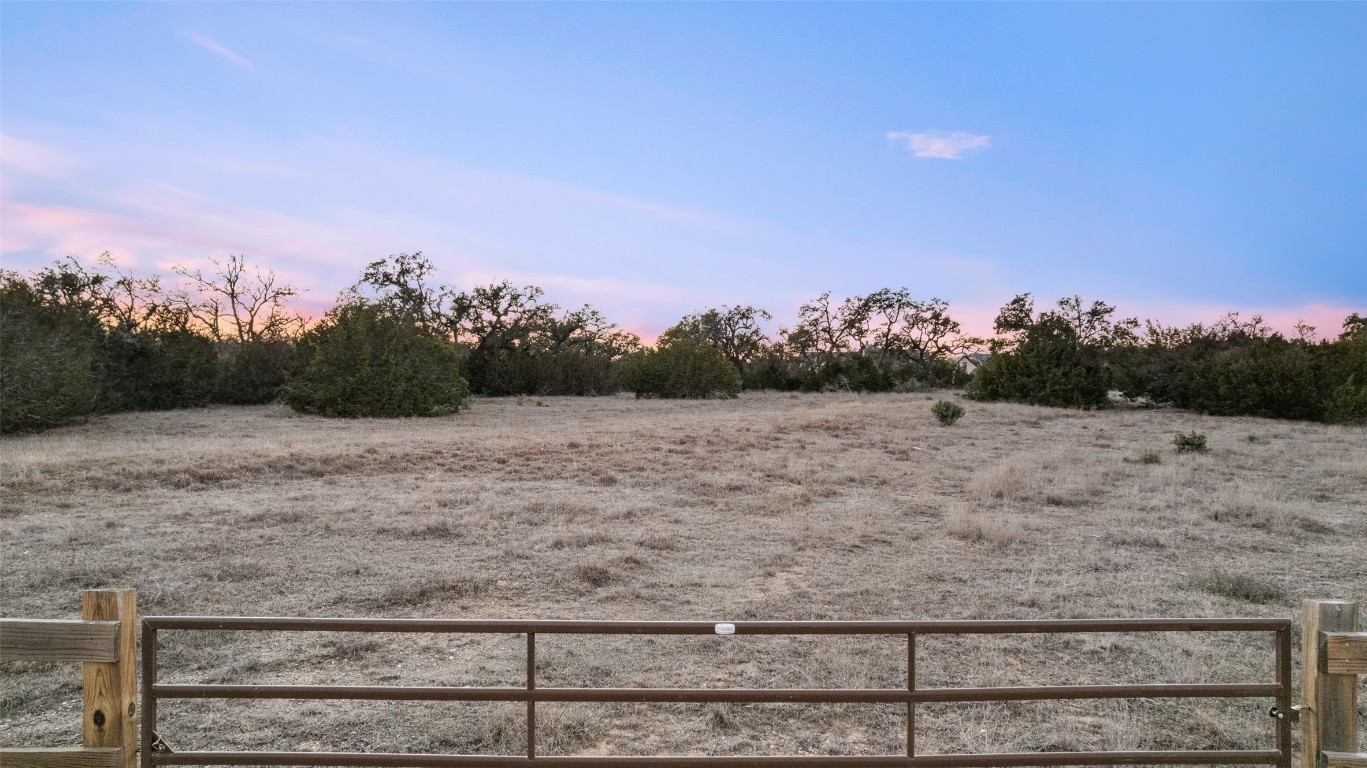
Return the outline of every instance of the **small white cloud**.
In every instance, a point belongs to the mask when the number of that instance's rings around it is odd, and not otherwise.
[[[183,32],[186,37],[198,45],[229,60],[238,65],[249,68],[254,68],[253,63],[244,57],[229,49],[211,38],[197,33]]]
[[[905,143],[907,149],[917,157],[941,159],[962,159],[963,153],[987,148],[990,144],[990,136],[962,132],[926,131],[919,133],[912,133],[893,131],[886,134],[886,138],[892,141]]]

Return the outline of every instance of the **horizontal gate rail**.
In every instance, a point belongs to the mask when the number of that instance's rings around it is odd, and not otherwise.
[[[152,693],[158,699],[266,699],[486,702],[493,701],[538,701],[562,703],[800,703],[843,704],[952,703],[1143,698],[1239,698],[1274,697],[1281,691],[1276,684],[1168,684],[916,689],[841,689],[565,688],[447,687],[271,685],[160,685],[153,686]]]
[[[959,768],[1010,766],[1056,766],[1162,764],[1255,764],[1291,766],[1290,621],[1283,619],[1114,619],[1023,621],[758,621],[729,623],[656,621],[482,620],[236,617],[144,617],[142,768],[164,765],[255,765],[492,768],[515,765],[566,768],[595,765],[652,768],[745,768],[767,766],[901,766]],[[908,685],[897,689],[543,688],[536,685],[536,634],[615,635],[877,635],[906,637]],[[425,687],[310,685],[159,684],[156,680],[156,632],[166,630],[213,631],[520,634],[527,639],[527,679],[524,687]],[[906,755],[854,756],[561,757],[536,755],[536,703],[848,703],[905,705],[907,713]],[[160,753],[151,749],[159,699],[256,699],[521,702],[527,704],[527,751],[521,756],[374,753],[181,751]],[[1141,698],[1273,698],[1276,702],[1276,750],[1191,750],[921,755],[915,749],[916,704],[949,703]],[[917,635],[1113,633],[1264,632],[1275,634],[1276,683],[1209,684],[1085,685],[959,688],[919,688],[915,685]]]
[[[627,635],[717,634],[718,623],[699,621],[490,620],[431,619],[151,616],[142,618],[144,628],[176,630],[373,632],[388,633],[602,634]],[[1278,618],[1135,618],[1129,619],[908,621],[741,621],[730,623],[735,635],[811,635],[1052,634],[1132,632],[1238,632],[1277,631],[1290,628],[1291,620]]]
[[[816,768],[1008,768],[1015,766],[1167,765],[1221,765],[1276,764],[1281,753],[1274,751],[1174,751],[1009,753],[905,756],[810,756],[664,757],[568,756],[539,757],[381,753],[273,752],[178,752],[159,755],[156,763],[164,765],[267,765],[414,768],[501,768],[508,766],[551,768],[584,768],[588,766],[618,766],[625,768],[777,768],[784,766],[805,766]]]

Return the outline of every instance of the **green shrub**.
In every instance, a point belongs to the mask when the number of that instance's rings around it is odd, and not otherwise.
[[[1140,453],[1140,463],[1152,465],[1161,463],[1161,457],[1159,452],[1150,450]]]
[[[130,332],[114,330],[104,333],[101,347],[105,377],[104,408],[113,411],[143,411],[205,406],[211,402],[218,388],[220,361],[213,342],[207,337],[187,330]]]
[[[829,361],[822,366],[806,388],[817,391],[885,392],[893,388],[895,381],[870,357],[863,354],[846,354]]]
[[[0,289],[0,432],[36,431],[51,428],[91,413],[97,393],[96,379],[93,375],[94,334],[91,326],[72,310],[43,303],[23,280],[8,272]]]
[[[1149,322],[1147,344],[1125,349],[1118,382],[1125,396],[1213,415],[1241,415],[1347,423],[1367,422],[1367,324],[1355,314],[1344,321],[1344,333],[1335,341],[1312,342],[1309,338],[1286,338],[1270,330],[1258,316],[1244,322],[1234,313],[1209,326],[1194,324],[1185,328],[1168,328]]]
[[[284,388],[286,402],[295,410],[327,416],[348,417],[394,417],[443,415],[456,412],[470,395],[467,383],[460,375],[460,356],[453,344],[414,324],[383,313],[376,305],[352,304],[333,309],[322,323],[302,336],[296,348],[296,369]]]
[[[1103,407],[1107,404],[1110,385],[1109,373],[1103,364],[1101,348],[1080,345],[1071,329],[1057,322],[1032,328],[1027,338],[1016,350],[996,353],[975,372],[967,390],[975,400],[1002,400],[1048,406],[1090,409]]]
[[[633,355],[626,361],[622,374],[622,386],[639,397],[685,398],[738,397],[741,389],[741,375],[733,365],[718,348],[688,339],[676,339],[655,349],[648,349]]]
[[[1367,383],[1359,384],[1355,382],[1356,376],[1350,374],[1344,382],[1332,390],[1323,405],[1323,417],[1325,422],[1339,424],[1367,424]]]
[[[771,353],[757,360],[745,368],[743,374],[743,389],[769,389],[781,391],[793,391],[801,389],[803,382],[795,362],[777,353]]]
[[[965,411],[961,406],[953,402],[946,400],[940,400],[933,405],[931,409],[932,413],[936,416],[940,424],[944,426],[948,426],[952,425],[960,418],[964,415]]]
[[[1186,435],[1180,433],[1175,436],[1173,441],[1178,453],[1187,453],[1191,452],[1200,453],[1204,453],[1208,451],[1206,435],[1193,431]]]
[[[968,386],[968,396],[978,400],[1002,400],[1040,405],[1089,409],[1106,407],[1114,378],[1110,358],[1131,339],[1137,322],[1131,319],[1111,321],[1114,308],[1097,301],[1086,309],[1079,297],[1059,300],[1057,310],[1035,314],[1033,300],[1028,293],[1016,297],[1000,311],[994,326],[998,336],[989,343],[992,354],[974,374]]]
[[[283,341],[263,341],[234,344],[228,349],[221,362],[221,374],[216,398],[219,402],[244,405],[268,403],[276,399],[286,379],[286,373],[293,351],[293,343]]]
[[[939,386],[955,388],[965,387],[972,379],[972,374],[966,370],[955,360],[942,357],[937,357],[930,362],[928,375],[925,383],[931,386]]]
[[[601,350],[572,349],[549,351],[534,351],[524,348],[490,350],[472,350],[466,362],[468,376],[473,388],[482,394],[494,396],[527,395],[609,395],[620,390],[616,366],[609,352]]]

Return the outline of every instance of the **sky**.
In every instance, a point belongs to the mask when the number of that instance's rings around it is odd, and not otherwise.
[[[307,292],[301,309],[321,313],[374,259],[421,250],[437,267],[437,279],[461,289],[506,279],[543,288],[547,299],[568,308],[591,303],[613,321],[650,338],[686,314],[721,305],[755,305],[790,325],[799,305],[826,291],[840,297],[905,286],[916,299],[943,298],[968,330],[987,335],[997,310],[1017,293],[1032,292],[1041,307],[1074,294],[1169,324],[1212,321],[1228,311],[1262,315],[1284,331],[1302,319],[1332,338],[1349,312],[1367,313],[1367,3],[40,3],[0,2],[0,264],[24,273],[68,255],[89,263],[106,250],[137,275],[241,255]]]

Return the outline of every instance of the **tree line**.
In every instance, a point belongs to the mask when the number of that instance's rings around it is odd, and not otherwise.
[[[1258,315],[1245,322],[1234,312],[1212,324],[1173,327],[1147,320],[1142,329],[1135,318],[1114,319],[1114,308],[1096,300],[1087,306],[1079,297],[1061,299],[1053,309],[1036,312],[1032,296],[1018,295],[999,312],[994,325],[995,335],[987,344],[991,354],[968,386],[969,396],[984,400],[1001,400],[1077,408],[1105,408],[1112,392],[1152,406],[1172,406],[1214,415],[1245,415],[1351,424],[1367,423],[1367,321],[1356,312],[1348,315],[1336,339],[1315,341],[1315,328],[1300,323],[1293,339],[1271,330]]]
[[[548,301],[539,288],[503,282],[462,290],[436,283],[432,262],[416,252],[373,261],[321,319],[311,324],[290,307],[300,292],[236,255],[207,272],[176,267],[177,284],[123,272],[104,256],[91,268],[70,257],[28,275],[0,272],[0,431],[36,431],[99,413],[283,400],[297,410],[331,416],[409,416],[455,413],[471,395],[605,395],[624,390],[654,397],[735,397],[742,389],[892,391],[967,385],[969,397],[1081,408],[1104,407],[1111,392],[1210,413],[1351,422],[1367,420],[1367,322],[1352,314],[1337,340],[1316,342],[1310,328],[1291,340],[1234,314],[1212,325],[1175,328],[1113,317],[1113,307],[1072,297],[1038,313],[1029,294],[1016,296],[998,315],[992,340],[965,335],[943,299],[916,300],[904,287],[836,300],[826,292],[799,307],[795,324],[767,333],[768,311],[751,306],[723,306],[684,316],[650,347],[588,305],[568,310]],[[991,354],[971,378],[959,360],[983,349]]]

